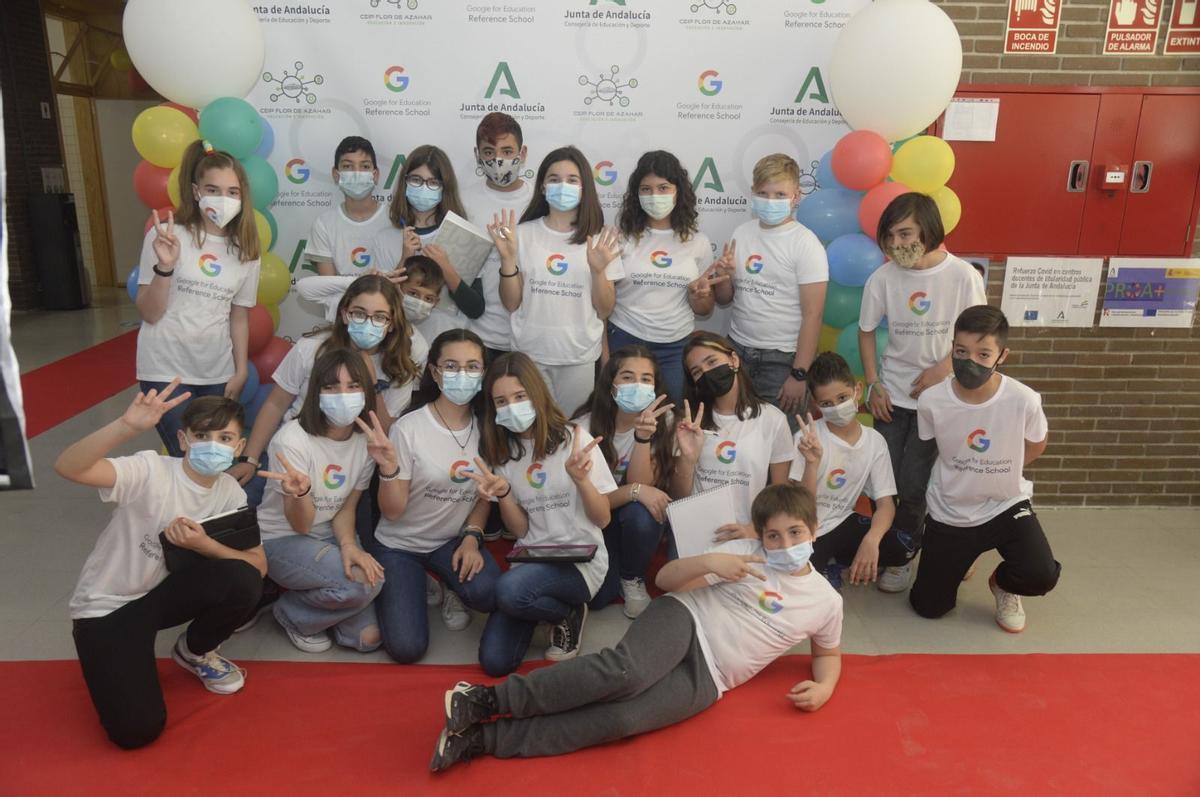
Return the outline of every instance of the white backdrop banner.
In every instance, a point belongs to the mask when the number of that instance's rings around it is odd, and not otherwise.
[[[609,222],[615,217],[629,175],[643,151],[662,148],[674,152],[688,170],[699,199],[701,228],[718,247],[748,215],[752,165],[766,153],[785,152],[800,162],[803,193],[814,191],[816,161],[848,130],[832,100],[827,67],[838,30],[867,0],[512,0],[497,2],[430,0],[333,0],[327,3],[260,3],[253,6],[264,26],[267,56],[263,76],[248,98],[272,127],[276,141],[269,159],[279,176],[280,194],[271,209],[280,230],[273,249],[290,267],[294,281],[306,276],[302,254],[313,218],[342,199],[329,174],[336,145],[345,135],[363,135],[374,143],[381,173],[377,197],[389,202],[407,153],[420,144],[434,143],[449,153],[461,185],[480,179],[473,154],[475,128],[482,115],[497,109],[519,120],[529,152],[527,174],[532,177],[545,152],[568,143],[578,146],[588,158]],[[293,292],[283,304],[280,334],[291,339],[321,323],[320,308],[301,306]],[[721,327],[719,317],[705,326]]]

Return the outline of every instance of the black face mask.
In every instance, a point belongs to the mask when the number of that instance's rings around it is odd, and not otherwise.
[[[999,363],[989,368],[981,365],[969,358],[952,357],[952,366],[955,379],[965,388],[971,390],[977,389],[986,383]]]
[[[697,387],[701,395],[711,401],[728,393],[734,384],[736,373],[731,365],[721,365],[704,372],[697,380]]]

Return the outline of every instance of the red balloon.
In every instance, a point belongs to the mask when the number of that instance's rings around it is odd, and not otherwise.
[[[292,348],[292,344],[286,340],[277,336],[272,336],[257,354],[252,355],[250,359],[256,367],[259,375],[260,384],[274,384],[273,379],[274,372],[282,360]]]
[[[272,339],[274,331],[274,323],[271,315],[264,305],[258,304],[249,310],[249,329],[248,352],[251,357],[255,356],[265,348]]]
[[[167,187],[171,169],[156,166],[147,161],[143,160],[136,167],[133,176],[133,186],[140,200],[149,208],[159,208],[172,206]]]
[[[887,206],[897,197],[906,193],[910,193],[911,189],[901,183],[892,182],[881,184],[867,192],[860,204],[858,212],[858,217],[861,228],[865,234],[874,240],[878,231],[879,220]]]
[[[198,125],[198,110],[173,102],[165,102],[160,104],[160,107],[168,107],[176,109],[188,116],[192,121]]]
[[[165,206],[157,209],[159,220],[165,222],[168,218],[168,214],[173,213],[174,209],[169,203]],[[154,223],[154,217],[152,212],[147,218],[144,228],[144,234],[149,232]]]
[[[841,185],[852,190],[867,190],[884,181],[890,172],[892,163],[892,150],[887,141],[877,133],[867,130],[856,130],[842,137],[832,149],[831,167],[835,177]]]

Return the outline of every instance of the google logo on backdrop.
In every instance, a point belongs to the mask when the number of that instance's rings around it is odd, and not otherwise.
[[[593,171],[595,182],[602,186],[609,186],[614,184],[618,177],[617,171],[613,168],[614,164],[611,161],[605,160],[595,164]]]
[[[298,157],[287,162],[284,170],[286,179],[293,184],[303,184],[310,178],[310,170],[306,165],[306,161]]]
[[[403,67],[394,65],[388,68],[384,74],[384,79],[385,85],[390,91],[398,93],[403,91],[408,87],[410,78],[404,74]]]
[[[706,96],[714,96],[720,92],[723,86],[723,81],[716,79],[719,74],[716,70],[709,69],[699,74],[698,85],[699,91]]]

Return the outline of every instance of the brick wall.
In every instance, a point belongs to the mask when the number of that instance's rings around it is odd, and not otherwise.
[[[63,163],[56,120],[57,108],[51,84],[43,29],[42,14],[38,0],[5,0],[0,5],[0,89],[4,102],[5,157],[7,170],[6,201],[8,239],[9,287],[15,309],[28,309],[40,305],[40,294],[28,228],[27,197],[42,190],[41,167],[61,167]],[[41,102],[50,103],[51,119],[42,119],[40,107]]]

